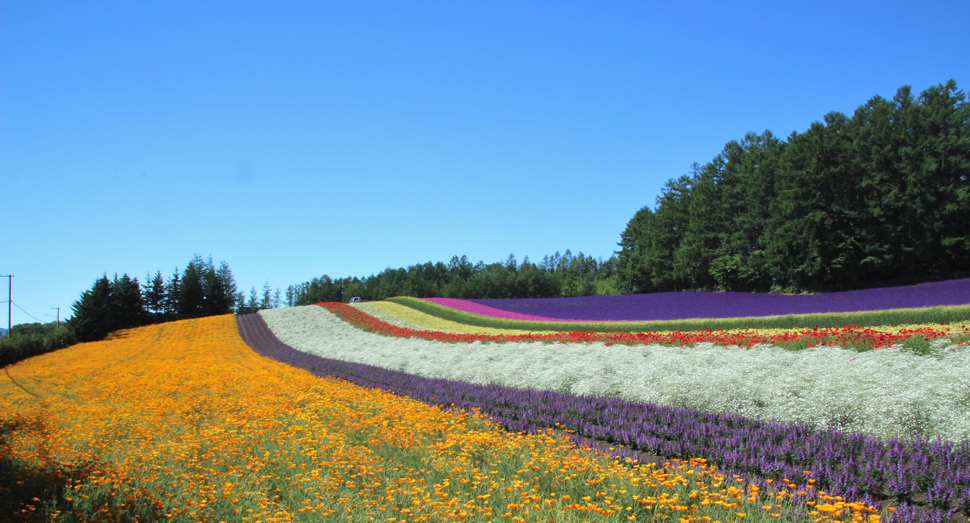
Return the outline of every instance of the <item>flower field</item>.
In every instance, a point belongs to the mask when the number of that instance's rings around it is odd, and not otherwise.
[[[509,434],[484,417],[460,410],[432,407],[401,395],[315,375],[260,355],[303,354],[276,343],[255,317],[222,316],[160,324],[122,332],[113,339],[75,346],[9,366],[0,388],[0,521],[391,521],[760,521],[877,521],[889,512],[818,491],[809,471],[800,471],[798,490],[782,481],[761,486],[721,473],[701,460],[669,461],[661,466],[626,463],[574,446],[567,437],[550,432]]]
[[[696,318],[669,320],[630,321],[540,320],[512,319],[474,313],[442,305],[428,300],[409,297],[394,297],[378,303],[391,303],[409,308],[437,318],[469,326],[527,332],[560,332],[564,330],[601,333],[614,332],[683,332],[713,330],[718,331],[741,331],[754,329],[758,331],[831,328],[839,329],[854,325],[863,327],[884,329],[888,328],[899,329],[914,325],[931,326],[970,325],[970,305],[948,305],[919,308],[864,311],[721,318]],[[482,313],[481,305],[473,304]]]
[[[168,323],[124,331],[103,342],[81,344],[6,367],[0,386],[0,521],[530,521],[812,522],[834,521],[967,522],[970,501],[970,323],[904,325],[635,332],[535,330],[475,325],[397,300],[351,305],[332,303]],[[534,325],[586,325],[543,321]]]
[[[532,303],[538,302],[539,300],[469,300],[450,298],[425,298],[426,301],[465,312],[486,316],[505,319],[535,321],[585,321],[587,319],[543,316],[508,310],[517,307],[513,305],[502,308],[489,305],[489,301],[495,301],[501,304],[508,302],[512,304],[516,302],[525,301]],[[522,310],[528,310],[524,306]],[[549,299],[558,301],[560,299]]]
[[[579,343],[602,342],[608,345],[619,344],[656,344],[689,346],[700,343],[711,343],[716,345],[750,347],[767,344],[793,350],[809,347],[828,345],[863,350],[869,350],[901,344],[920,353],[939,353],[938,349],[951,346],[958,348],[970,340],[970,320],[949,324],[891,325],[875,328],[852,325],[834,328],[800,328],[734,329],[687,331],[650,331],[644,332],[564,330],[534,330],[492,328],[449,320],[391,302],[377,302],[354,306],[328,303],[323,305],[349,322],[372,332],[394,336],[450,342],[574,342]],[[375,310],[380,311],[381,319],[368,313]]]
[[[530,334],[537,331],[521,329],[482,327],[445,319],[390,301],[349,304],[353,307],[390,325],[407,329],[448,332],[452,333],[498,335],[517,335]],[[558,330],[544,332],[560,332],[559,328]]]
[[[389,302],[356,302],[358,303],[347,304],[357,309],[390,325],[408,329],[425,330],[440,330],[435,328],[427,322],[419,323],[406,316],[411,309]],[[421,314],[417,311],[414,312]],[[460,325],[453,322],[456,325]]]
[[[790,348],[808,347],[827,343],[858,349],[869,349],[909,342],[916,349],[917,339],[924,343],[943,337],[955,341],[970,341],[970,321],[945,324],[888,325],[872,328],[847,327],[818,329],[792,328],[726,329],[715,331],[706,330],[699,333],[687,333],[675,331],[655,331],[631,336],[617,331],[608,335],[591,333],[580,334],[592,341],[631,343],[670,343],[683,345],[705,341],[719,344],[749,346],[763,342]],[[364,312],[364,316],[354,316],[354,321],[363,326],[372,320],[368,316],[393,327],[407,329],[400,332],[387,332],[394,335],[423,336],[418,333],[404,334],[408,331],[436,331],[455,334],[482,334],[492,336],[519,336],[518,340],[539,341],[558,337],[542,337],[543,334],[564,333],[575,338],[577,331],[566,328],[577,324],[556,324],[560,329],[534,330],[486,327],[450,320],[390,301],[356,303],[349,306]],[[462,340],[467,341],[501,341],[487,336]],[[379,324],[367,327],[379,331]],[[927,348],[925,344],[920,343],[923,349]]]
[[[428,332],[426,337],[387,337],[359,329],[321,307],[310,306],[264,311],[260,313],[276,336],[284,343],[302,351],[330,359],[371,365],[431,378],[610,397],[669,406],[719,412],[868,434],[882,438],[927,436],[958,442],[970,438],[970,352],[965,345],[950,345],[946,338],[939,338],[936,356],[925,357],[895,346],[867,352],[848,351],[836,346],[820,346],[792,352],[762,342],[747,349],[730,349],[701,340],[691,348],[656,343],[608,345],[603,341],[538,336],[539,341],[531,341],[527,335],[489,337],[462,335],[468,343],[449,343],[448,333]],[[332,308],[358,312],[345,305],[327,304]],[[518,343],[495,342],[508,338]]]
[[[535,431],[551,426],[616,445],[609,450],[616,455],[640,459],[697,455],[711,459],[714,463],[749,476],[747,480],[765,488],[784,480],[796,488],[812,483],[796,484],[791,480],[805,470],[812,471],[811,481],[819,487],[852,498],[899,505],[894,521],[943,521],[949,516],[959,518],[970,502],[970,448],[965,440],[956,444],[944,441],[896,439],[887,440],[831,429],[815,429],[805,424],[789,424],[761,421],[733,414],[723,414],[604,397],[545,390],[533,382],[528,388],[507,387],[496,383],[478,383],[442,377],[426,377],[392,368],[355,363],[355,356],[347,353],[335,354],[333,359],[294,349],[267,334],[267,355],[322,375],[337,376],[372,387],[382,388],[437,404],[479,409],[509,429]],[[337,330],[324,335],[334,343],[364,348],[347,327],[326,314],[318,316]],[[381,357],[406,366],[406,360],[430,360],[429,356],[411,352],[406,345],[387,344]],[[466,356],[469,369],[483,365],[483,359],[473,359],[480,348],[472,344]],[[312,321],[303,321],[303,333],[320,332]],[[259,315],[272,321],[285,311],[264,311]],[[523,345],[494,343],[482,345],[506,345],[521,351]],[[384,341],[416,342],[422,339],[388,339]],[[335,311],[346,306],[340,304],[326,304]],[[274,332],[286,331],[275,325]]]
[[[729,292],[720,293],[702,292],[672,292],[632,295],[571,298],[517,299],[510,300],[494,299],[465,300],[429,298],[432,302],[469,312],[508,319],[578,321],[625,321],[670,320],[693,318],[724,318],[869,311],[963,305],[970,304],[970,278],[914,285],[806,295],[790,295]]]

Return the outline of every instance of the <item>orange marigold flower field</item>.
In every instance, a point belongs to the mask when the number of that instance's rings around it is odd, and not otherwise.
[[[406,398],[325,378],[258,356],[240,339],[233,315],[153,325],[124,332],[102,342],[81,344],[7,367],[0,383],[0,521],[214,521],[276,522],[293,521],[729,521],[801,513],[807,522],[818,518],[823,506],[809,516],[805,507],[720,475],[701,460],[669,463],[659,468],[615,462],[552,434],[509,434],[476,413],[446,411]],[[824,513],[824,519],[879,521],[873,509],[857,503]]]

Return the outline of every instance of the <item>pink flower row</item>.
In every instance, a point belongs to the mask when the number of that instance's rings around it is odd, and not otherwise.
[[[572,322],[585,320],[554,318],[511,312],[462,299],[444,298],[423,298],[427,301],[443,306],[462,311],[496,318],[520,320],[541,321]]]

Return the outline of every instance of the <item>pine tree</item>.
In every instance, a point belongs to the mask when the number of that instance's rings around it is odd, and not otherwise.
[[[229,283],[233,284],[231,272],[227,270],[228,266],[224,261],[217,271],[210,257],[204,264],[202,268],[202,276],[204,290],[203,313],[206,316],[226,314],[232,312],[235,290],[229,288]]]
[[[143,325],[145,321],[145,310],[142,298],[140,285],[137,278],[132,279],[125,273],[120,279],[115,275],[113,283],[110,304],[112,320],[112,331],[137,327]]]
[[[272,308],[277,309],[281,307],[283,303],[283,299],[281,290],[277,287],[273,295],[272,302]]]
[[[268,281],[264,283],[262,298],[259,305],[259,309],[268,309],[272,308],[272,289]]]
[[[223,288],[224,298],[220,301],[216,301],[220,305],[218,314],[230,314],[234,312],[235,298],[237,291],[237,285],[227,262],[222,261],[215,275],[219,279]]]
[[[181,275],[178,267],[176,267],[173,274],[167,283],[166,288],[164,307],[164,314],[166,321],[171,321],[179,318],[181,293]]]
[[[203,276],[205,269],[205,263],[197,254],[187,265],[182,277],[180,292],[179,307],[179,317],[183,319],[190,318],[197,318],[205,315],[204,303],[205,297],[205,292],[203,280]]]
[[[159,269],[154,277],[147,275],[142,292],[143,300],[146,309],[150,316],[151,323],[157,323],[163,320],[165,310],[166,292],[165,283]]]
[[[65,323],[74,332],[79,342],[86,342],[102,340],[111,332],[112,322],[111,306],[112,284],[105,274],[95,281],[91,289],[82,293],[81,298],[72,304],[73,316]]]
[[[250,293],[247,305],[247,312],[252,313],[258,312],[260,309],[260,304],[256,289],[253,286]]]
[[[249,310],[244,292],[238,291],[235,296],[235,314],[239,315],[248,314],[252,313],[254,311]]]
[[[921,272],[946,272],[970,268],[970,170],[970,106],[966,103],[964,93],[958,90],[953,79],[946,83],[932,87],[922,92],[919,98],[919,121],[921,129],[917,147],[921,153],[918,167],[907,188],[911,200],[920,204],[914,207],[914,216],[922,226],[918,239]]]

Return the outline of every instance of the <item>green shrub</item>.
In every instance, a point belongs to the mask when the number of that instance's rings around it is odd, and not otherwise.
[[[66,328],[61,328],[42,334],[12,335],[0,338],[0,368],[34,356],[64,348],[77,343],[77,339],[72,331]]]

